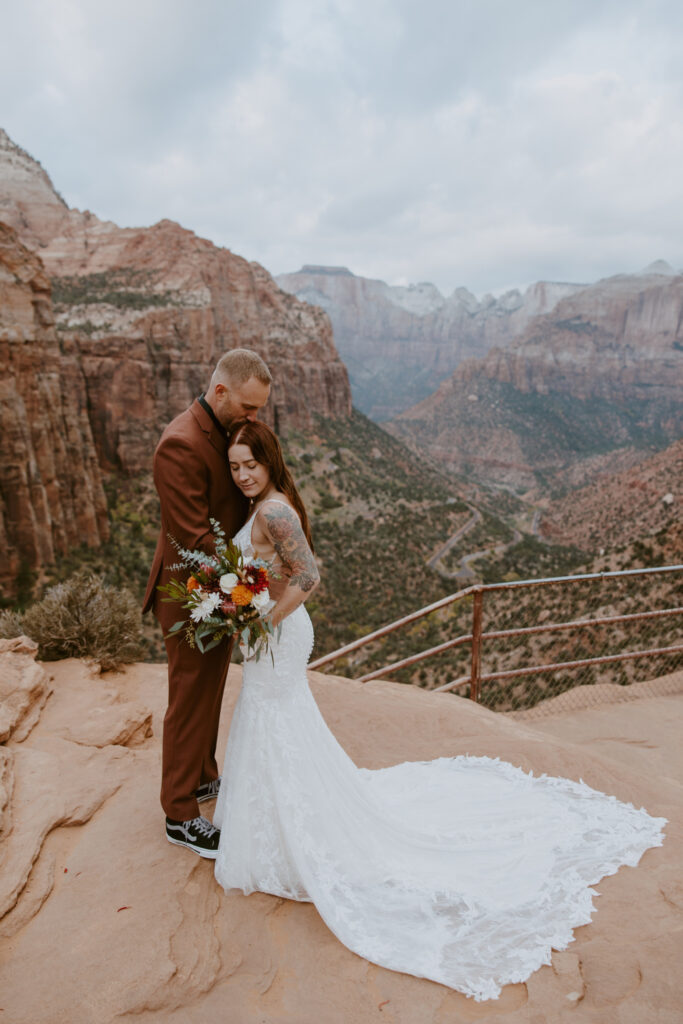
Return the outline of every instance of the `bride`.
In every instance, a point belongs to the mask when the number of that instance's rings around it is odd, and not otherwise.
[[[353,763],[328,729],[307,684],[306,667],[313,645],[313,627],[303,604],[319,582],[307,514],[281,453],[276,436],[258,420],[241,426],[231,439],[228,455],[233,479],[251,502],[251,517],[234,539],[243,552],[270,560],[281,577],[268,617],[281,630],[266,656],[245,660],[241,692],[234,712],[214,821],[222,830],[214,872],[221,886],[312,902],[329,928],[349,949],[380,966],[435,980],[480,1000],[498,997],[502,985],[523,980],[572,940],[572,929],[589,922],[593,910],[591,885],[625,864],[636,865],[645,850],[661,844],[665,821],[574,781],[530,774],[497,759],[465,756],[402,764],[379,770],[360,769]]]

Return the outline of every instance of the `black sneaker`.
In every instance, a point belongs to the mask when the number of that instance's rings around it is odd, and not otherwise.
[[[170,843],[184,846],[201,856],[210,859],[215,859],[217,855],[220,835],[220,830],[212,825],[206,818],[199,816],[193,819],[182,822],[175,822],[166,818],[166,838]]]
[[[221,779],[219,776],[218,778],[207,783],[204,783],[199,786],[195,792],[196,799],[199,803],[216,798],[220,789]]]

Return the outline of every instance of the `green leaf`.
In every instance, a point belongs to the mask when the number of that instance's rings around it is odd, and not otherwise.
[[[224,620],[216,616],[210,616],[203,620],[203,625],[208,625],[212,627],[220,627],[224,625]]]
[[[161,599],[167,601],[184,601],[187,596],[187,590],[185,584],[175,580],[171,580],[168,584],[156,586],[158,591],[169,596]]]
[[[216,647],[221,641],[222,637],[221,635],[217,635],[207,644],[202,647],[202,653],[205,653]]]

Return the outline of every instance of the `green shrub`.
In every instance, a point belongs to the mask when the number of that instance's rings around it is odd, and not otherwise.
[[[21,617],[21,631],[39,644],[39,657],[45,660],[56,660],[68,657],[93,658],[105,671],[133,661],[140,656],[141,617],[138,603],[129,591],[109,586],[98,576],[85,571],[74,574],[65,581],[48,589],[43,599],[31,606]]]

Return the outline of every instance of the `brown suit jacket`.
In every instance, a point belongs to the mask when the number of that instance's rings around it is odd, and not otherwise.
[[[143,613],[153,610],[164,631],[186,614],[176,603],[165,603],[156,588],[173,577],[180,578],[189,573],[181,571],[169,572],[168,567],[180,560],[169,534],[183,547],[215,553],[214,538],[209,519],[214,518],[220,523],[228,538],[234,536],[246,519],[248,502],[233,482],[228,466],[226,440],[200,403],[196,399],[192,406],[173,420],[164,431],[154,454],[154,480],[161,506],[161,529],[143,603]]]

